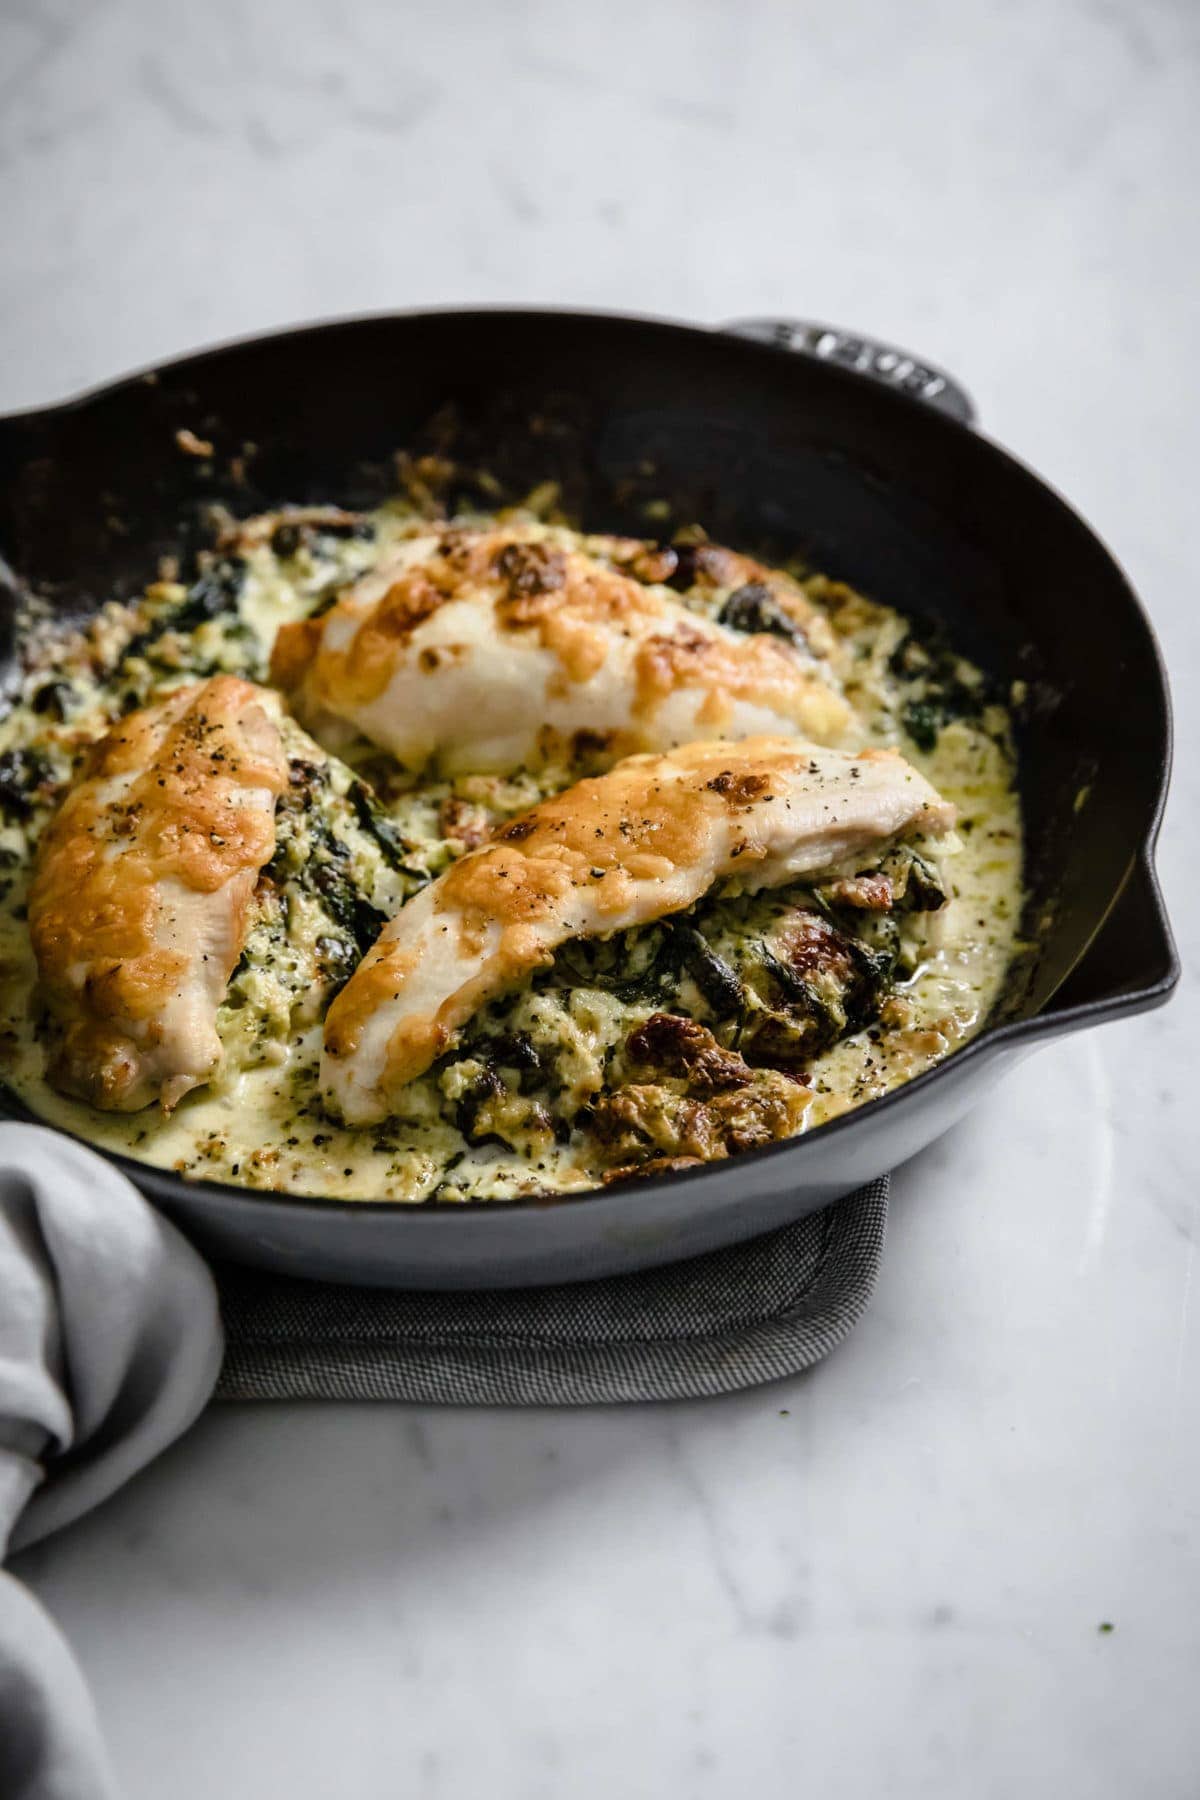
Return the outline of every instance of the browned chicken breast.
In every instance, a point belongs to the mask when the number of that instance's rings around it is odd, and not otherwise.
[[[288,777],[271,695],[239,677],[223,676],[184,688],[124,719],[93,747],[85,770],[41,840],[29,903],[29,925],[39,970],[40,992],[52,1023],[51,1081],[63,1090],[110,1110],[133,1111],[158,1099],[166,1110],[213,1075],[222,1057],[215,1016],[242,947],[253,890],[275,844],[274,808]]]
[[[506,526],[482,530],[453,528],[404,540],[384,561],[345,590],[329,612],[279,629],[270,670],[305,724],[327,743],[357,732],[410,767],[505,772],[573,756],[581,743],[611,762],[630,752],[664,749],[698,739],[736,739],[763,732],[785,732],[824,744],[842,740],[853,718],[825,656],[829,630],[813,613],[810,644],[798,615],[785,638],[770,629],[737,629],[691,610],[665,587],[641,581],[550,528]]]
[[[757,738],[737,744],[693,743],[665,755],[630,757],[604,776],[580,782],[507,825],[497,840],[468,854],[400,908],[335,1002],[327,1017],[321,1081],[328,1101],[348,1123],[367,1123],[387,1116],[400,1089],[430,1066],[480,1007],[548,962],[567,939],[604,937],[685,909],[725,877],[749,893],[827,871],[835,875],[846,860],[909,834],[947,832],[954,810],[896,751],[823,751],[786,738]]]

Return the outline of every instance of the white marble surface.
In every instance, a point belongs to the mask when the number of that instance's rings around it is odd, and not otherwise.
[[[1199,1339],[1189,1305],[1197,1236],[1194,990],[1167,1012],[1047,1051],[1012,1077],[972,1121],[900,1174],[886,1266],[874,1309],[851,1341],[811,1378],[717,1404],[573,1414],[281,1406],[223,1411],[103,1510],[20,1565],[78,1644],[133,1800],[330,1796],[784,1796],[1182,1800],[1200,1788]],[[990,429],[1071,494],[1127,563],[1159,626],[1174,676],[1182,744],[1161,864],[1186,958],[1196,954],[1198,699],[1195,362],[1200,14],[1188,0],[953,0],[901,12],[879,1],[713,4],[366,4],[7,0],[0,31],[0,407],[30,406],[190,345],[313,315],[439,301],[523,300],[606,305],[703,319],[790,310],[893,334],[967,377]]]

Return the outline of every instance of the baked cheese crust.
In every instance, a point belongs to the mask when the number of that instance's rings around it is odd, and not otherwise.
[[[909,835],[941,835],[952,827],[955,811],[896,751],[869,751],[854,755],[762,736],[733,745],[704,741],[664,755],[631,757],[603,776],[583,781],[506,825],[495,842],[468,854],[399,910],[328,1012],[321,1077],[327,1098],[348,1123],[363,1124],[387,1117],[400,1090],[427,1069],[479,1007],[545,965],[568,938],[612,935],[693,905],[715,882],[735,875],[742,891],[753,892],[798,880]]]
[[[662,583],[646,583],[547,527],[513,525],[491,530],[453,529],[409,539],[340,595],[330,611],[280,628],[271,656],[271,679],[288,695],[301,721],[323,739],[351,727],[413,770],[509,772],[599,750],[610,763],[631,752],[667,749],[697,739],[735,739],[766,731],[786,731],[823,744],[842,741],[854,719],[829,663],[813,651],[806,634],[828,649],[828,628],[808,616],[798,590],[788,615],[794,631],[738,630],[689,609]],[[751,577],[757,565],[745,559],[724,573]]]
[[[347,1200],[504,1202],[732,1156],[809,1129],[910,1079],[972,1036],[993,1008],[1019,938],[1022,850],[1008,694],[927,629],[819,573],[775,567],[645,511],[656,539],[570,530],[547,487],[517,510],[445,512],[431,490],[363,511],[332,504],[286,506],[245,519],[214,515],[210,546],[161,568],[140,597],[106,602],[78,628],[30,609],[0,721],[0,1074],[38,1115],[94,1143],[187,1176]]]
[[[167,1111],[211,1076],[222,1057],[215,1016],[243,944],[254,889],[275,845],[274,808],[287,776],[273,697],[245,680],[226,675],[182,690],[120,722],[91,749],[83,774],[40,840],[27,912],[42,994],[54,1027],[51,1080],[99,1108],[132,1112],[157,1099]]]

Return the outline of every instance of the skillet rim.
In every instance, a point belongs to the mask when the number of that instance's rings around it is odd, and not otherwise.
[[[1180,964],[1155,867],[1154,855],[1167,799],[1173,758],[1173,717],[1165,660],[1155,629],[1130,579],[1110,547],[1056,487],[976,425],[961,422],[902,389],[840,364],[808,356],[805,360],[820,362],[834,384],[849,383],[856,394],[869,382],[881,406],[937,416],[937,428],[973,439],[1089,536],[1109,566],[1147,646],[1157,677],[1157,784],[1150,817],[1093,932],[1060,986],[1083,966],[1122,898],[1140,881],[1159,930],[1162,972],[1140,986],[1054,1010],[1054,994],[1030,1017],[985,1025],[968,1043],[908,1081],[801,1134],[744,1153],[736,1160],[756,1165],[800,1154],[813,1138],[824,1142],[927,1092],[940,1075],[1011,1049],[1017,1051],[1048,1038],[1164,1005],[1179,982]],[[505,1201],[444,1202],[338,1198],[187,1177],[174,1170],[140,1160],[40,1118],[7,1084],[0,1083],[0,1115],[56,1131],[98,1152],[136,1182],[199,1200],[265,1203],[282,1211],[294,1206],[308,1212],[391,1214],[433,1223],[457,1217],[502,1219],[515,1211],[545,1213],[637,1194],[651,1197],[727,1171],[728,1158],[649,1179],[639,1178],[573,1192],[527,1196]],[[736,340],[739,354],[760,358],[805,354],[748,338],[726,328],[619,310],[487,304],[462,307],[449,305],[388,309],[302,321],[227,340],[135,369],[46,406],[0,415],[0,430],[43,426],[165,373],[182,374],[227,354],[294,337],[353,331],[355,327],[434,317],[503,318],[531,322],[547,318],[681,335],[700,341]]]

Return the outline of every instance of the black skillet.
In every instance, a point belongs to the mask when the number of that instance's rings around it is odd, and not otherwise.
[[[937,1069],[805,1137],[706,1168],[563,1201],[445,1207],[329,1202],[186,1180],[118,1156],[112,1159],[213,1252],[294,1273],[413,1287],[499,1286],[591,1276],[680,1258],[776,1227],[824,1204],[913,1154],[957,1120],[1022,1053],[1047,1039],[1165,1002],[1179,973],[1151,859],[1170,769],[1170,722],[1165,677],[1149,624],[1120,569],[1082,520],[1043,482],[973,430],[971,402],[945,375],[899,352],[823,328],[767,321],[720,332],[614,316],[532,311],[438,311],[314,326],[203,353],[60,406],[0,420],[0,547],[13,579],[0,601],[1,652],[12,666],[16,587],[36,588],[64,618],[141,588],[161,553],[194,554],[205,504],[219,498],[242,511],[285,500],[369,501],[390,486],[397,447],[442,448],[496,470],[513,491],[549,474],[590,527],[643,528],[648,498],[744,547],[804,553],[811,563],[936,626],[1002,684],[1022,681],[1021,784],[1028,839],[1030,953],[1018,964],[989,1028]],[[215,445],[211,464],[176,449],[180,427]],[[10,1093],[0,1111],[30,1116]]]

